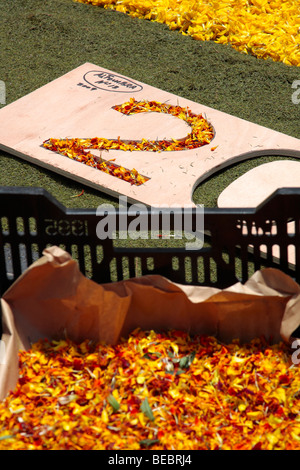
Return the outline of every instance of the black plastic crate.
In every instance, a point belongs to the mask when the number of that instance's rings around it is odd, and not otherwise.
[[[157,246],[150,248],[118,248],[113,239],[100,240],[95,231],[101,217],[96,214],[96,209],[67,209],[46,191],[39,188],[0,187],[0,290],[1,296],[11,284],[33,261],[41,256],[45,247],[52,245],[61,246],[76,259],[83,274],[99,283],[105,283],[146,274],[160,274],[177,283],[185,284],[213,286],[223,288],[231,285],[238,281],[245,282],[253,272],[266,266],[271,266],[280,269],[299,282],[300,250],[299,218],[300,210],[300,189],[292,188],[278,190],[256,209],[230,209],[208,208],[204,210],[204,226],[206,243],[201,250],[187,250],[183,247],[168,248]],[[294,252],[294,262],[290,263],[288,257],[288,248]],[[151,223],[151,209],[141,213],[149,219],[149,227]],[[170,229],[174,228],[174,213],[170,213]],[[135,216],[128,216],[128,226]],[[274,246],[279,254],[274,255]],[[192,218],[196,213],[191,209]]]

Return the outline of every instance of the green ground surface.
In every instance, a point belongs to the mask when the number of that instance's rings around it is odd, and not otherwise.
[[[287,134],[300,138],[299,120],[300,116],[300,105],[292,104],[292,81],[300,79],[300,69],[238,53],[230,47],[209,42],[196,41],[175,31],[170,31],[166,25],[132,18],[124,14],[89,5],[76,3],[70,0],[0,0],[0,79],[6,83],[6,105],[64,74],[85,62],[90,62],[192,100]],[[4,152],[0,152],[0,185],[17,186],[36,186],[45,188],[67,207],[95,207],[104,202],[118,202],[102,193],[25,162]],[[231,181],[251,168],[271,159],[264,157],[244,162],[222,171],[197,187],[194,194],[194,201],[208,207],[215,206],[219,194]],[[72,198],[82,190],[86,191],[82,197]]]

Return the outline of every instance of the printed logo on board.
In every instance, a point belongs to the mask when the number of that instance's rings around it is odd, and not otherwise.
[[[129,93],[141,91],[143,88],[140,84],[136,83],[130,79],[110,72],[98,70],[99,71],[90,71],[86,73],[83,77],[84,82],[77,83],[78,85],[91,90],[92,91],[99,89],[107,91]]]

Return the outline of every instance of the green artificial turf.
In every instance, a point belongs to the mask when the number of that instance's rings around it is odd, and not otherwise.
[[[1,53],[0,78],[6,85],[6,105],[84,63],[89,62],[203,104],[295,137],[300,137],[299,121],[300,105],[292,104],[292,81],[300,79],[300,69],[242,54],[227,46],[197,41],[176,31],[170,31],[166,25],[130,17],[125,14],[67,0],[0,0],[0,49]],[[17,186],[36,186],[45,188],[67,207],[93,208],[104,202],[119,202],[107,195],[35,166],[0,151],[0,185]],[[207,207],[215,206],[219,193],[238,176],[251,168],[270,159],[265,157],[247,161],[224,170],[198,186],[194,194],[194,201]],[[78,198],[73,196],[80,193],[84,188],[84,195]]]

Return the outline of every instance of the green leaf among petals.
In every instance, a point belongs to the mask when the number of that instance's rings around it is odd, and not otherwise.
[[[154,416],[149,404],[147,397],[146,397],[142,403],[140,408],[143,413],[152,421],[154,421]]]
[[[120,404],[112,394],[108,397],[107,402],[108,400],[108,402],[112,407],[115,412],[119,410],[120,406]]]

